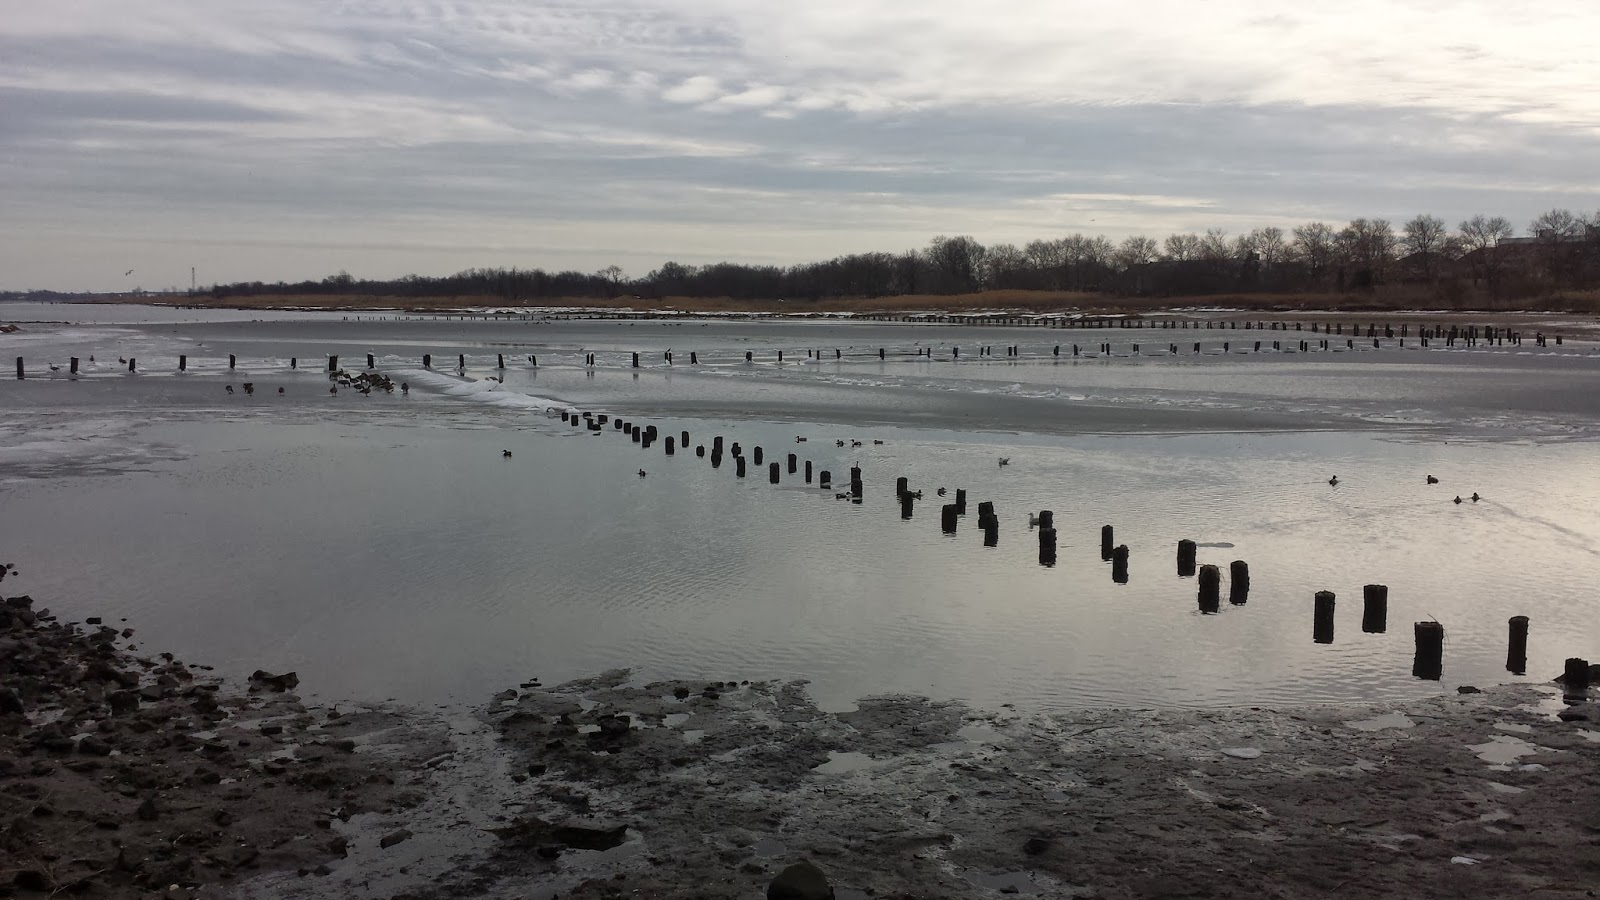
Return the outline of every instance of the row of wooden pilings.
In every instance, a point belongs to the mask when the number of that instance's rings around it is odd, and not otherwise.
[[[1426,348],[1442,337],[1447,347],[1454,347],[1459,340],[1463,346],[1476,347],[1482,340],[1491,345],[1522,344],[1522,334],[1505,329],[1454,326],[1448,331],[1436,328],[1418,328],[1419,345]],[[1293,348],[1300,352],[1331,349],[1330,340],[1315,341],[1299,340]],[[1375,326],[1369,326],[1367,337],[1371,338],[1373,349],[1381,349],[1380,338],[1395,339],[1394,327],[1388,326],[1380,337]],[[1023,358],[1020,344],[1003,347],[1007,358]],[[919,358],[934,358],[934,348],[915,348],[910,355]],[[22,381],[26,376],[25,358],[20,356],[16,360],[16,378]],[[1097,345],[1099,355],[1113,355],[1113,342],[1102,342]],[[994,357],[994,347],[985,345],[977,348],[979,358]],[[69,359],[69,374],[80,374],[80,361],[77,356]],[[585,352],[584,366],[597,365],[597,353]],[[1398,343],[1405,348],[1410,327],[1402,325]],[[805,350],[808,359],[823,359],[824,350]],[[1179,355],[1179,343],[1169,342],[1166,347],[1167,355]],[[188,370],[187,355],[179,355],[177,368],[180,372]],[[1548,346],[1548,338],[1540,332],[1533,337],[1537,346]],[[1141,343],[1129,342],[1130,355],[1142,355]],[[640,352],[631,352],[632,368],[642,367]],[[884,361],[891,355],[886,347],[879,347],[874,355]],[[337,371],[338,356],[328,356],[328,372]],[[1053,345],[1050,356],[1058,358],[1063,356],[1064,345]],[[1193,342],[1191,352],[1196,355],[1205,352],[1203,342]],[[137,359],[127,358],[125,362],[129,373],[137,371]],[[457,370],[465,371],[466,354],[457,354]],[[1071,357],[1080,357],[1084,350],[1079,344],[1071,344]],[[422,354],[424,368],[433,368],[433,354]],[[506,369],[504,353],[497,353],[496,369]],[[746,363],[755,363],[755,350],[743,352]],[[671,350],[663,352],[663,359],[669,366],[675,362]],[[1251,352],[1261,352],[1265,341],[1252,341]],[[1232,353],[1231,340],[1220,345],[1220,353]],[[690,365],[699,365],[698,351],[690,351]],[[375,368],[375,355],[366,354],[367,369]],[[951,360],[960,359],[961,349],[957,346],[951,348]],[[1282,352],[1284,341],[1271,341],[1272,350]],[[845,354],[838,348],[832,348],[833,359],[842,360]],[[776,350],[776,362],[785,362],[785,350]],[[230,353],[228,369],[237,367],[237,357]],[[530,354],[528,360],[531,366],[538,367],[538,356]],[[1355,338],[1346,338],[1346,349],[1355,349]],[[1343,327],[1332,333],[1325,325],[1322,333],[1343,334]],[[298,358],[291,357],[290,369],[298,368]],[[1562,345],[1562,336],[1556,335],[1555,344]],[[897,358],[908,354],[898,350],[894,354]],[[1351,333],[1359,336],[1359,328],[1354,326]],[[1310,330],[1317,334],[1315,322]]]

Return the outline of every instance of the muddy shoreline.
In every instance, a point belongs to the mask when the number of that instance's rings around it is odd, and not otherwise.
[[[272,676],[237,684],[141,647],[122,621],[67,623],[15,596],[0,621],[0,894],[105,897],[759,897],[782,868],[806,859],[823,869],[837,898],[1090,897],[1592,897],[1600,877],[1600,716],[1591,700],[1565,702],[1556,686],[1503,687],[1379,705],[1281,710],[1101,710],[1034,715],[903,696],[864,699],[849,713],[822,712],[799,683],[714,681],[639,683],[623,670],[547,688],[530,679],[475,710],[444,712],[300,702],[291,679]]]

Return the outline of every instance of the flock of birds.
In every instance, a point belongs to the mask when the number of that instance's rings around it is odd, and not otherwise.
[[[1426,476],[1426,483],[1429,485],[1439,484],[1439,479],[1431,474]],[[1328,481],[1329,486],[1337,486],[1340,482],[1338,475],[1333,475]],[[1469,499],[1474,503],[1479,502],[1482,498],[1477,492],[1473,492]],[[1454,497],[1453,502],[1458,505],[1465,502],[1461,496],[1458,495]],[[1006,463],[1002,460],[1002,466]]]

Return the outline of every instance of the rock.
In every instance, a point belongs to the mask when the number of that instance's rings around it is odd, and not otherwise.
[[[109,756],[112,750],[110,745],[95,735],[86,735],[78,741],[77,753],[96,756]]]
[[[591,850],[608,850],[620,845],[625,840],[626,826],[601,827],[580,823],[569,823],[556,827],[551,833],[556,841],[569,848]]]
[[[680,700],[687,699],[691,693],[690,689],[686,687],[681,686],[674,689],[673,694],[675,698]]]
[[[165,690],[160,685],[146,685],[138,691],[140,698],[146,701],[153,702],[161,700],[165,694]]]
[[[380,839],[379,845],[381,849],[386,849],[403,842],[413,836],[412,832],[403,828],[387,835]]]
[[[135,814],[137,818],[143,821],[156,821],[159,817],[159,813],[155,800],[155,794],[151,794],[137,809]]]
[[[494,702],[502,702],[516,700],[519,696],[517,691],[512,689],[507,689],[493,696]]]
[[[768,900],[833,900],[834,893],[821,869],[808,862],[802,862],[787,867],[770,882],[766,894]]]
[[[1023,849],[1027,855],[1035,856],[1044,852],[1050,847],[1051,843],[1049,839],[1038,837],[1028,839],[1024,844]]]
[[[1573,706],[1562,709],[1556,714],[1559,720],[1569,722],[1592,721],[1596,719],[1595,711],[1591,705],[1586,704],[1579,706]]]
[[[283,725],[272,724],[259,726],[259,733],[265,736],[274,736],[282,734],[283,730]]]
[[[334,741],[331,745],[334,749],[347,753],[354,753],[356,749],[356,742],[352,739],[345,738]]]
[[[1484,692],[1475,686],[1463,685],[1457,688],[1458,694],[1480,694]]]
[[[249,679],[252,683],[265,687],[275,692],[283,692],[292,690],[298,686],[298,677],[296,672],[290,672],[279,675],[272,675],[263,670],[256,670]]]
[[[531,776],[539,777],[543,775],[547,772],[548,768],[546,764],[538,763],[530,763],[527,768],[527,773]]]
[[[113,715],[124,715],[137,712],[140,704],[140,693],[133,691],[123,690],[112,692],[106,696],[106,701]]]
[[[326,847],[328,852],[343,857],[348,856],[348,839],[343,836],[338,836],[329,841]]]
[[[19,695],[13,690],[9,688],[0,688],[0,714],[20,714],[24,712],[23,704]]]
[[[102,617],[87,617],[84,622],[89,625],[101,625],[103,621]]]

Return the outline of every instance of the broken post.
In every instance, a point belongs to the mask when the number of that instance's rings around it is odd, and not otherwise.
[[[1101,531],[1101,556],[1103,561],[1112,559],[1114,538],[1113,533],[1113,527],[1110,525],[1104,525]]]
[[[943,533],[952,535],[956,533],[959,516],[955,504],[944,504],[941,508],[941,526]]]
[[[1039,558],[1041,566],[1052,567],[1056,564],[1057,552],[1057,531],[1052,527],[1041,527],[1039,531]]]
[[[831,489],[831,471],[827,470],[821,470],[819,474],[818,481],[819,487],[826,489]]]
[[[425,368],[431,368],[431,354],[424,354],[422,358],[422,362]],[[231,368],[231,361],[230,366]]]
[[[664,449],[665,455],[675,455],[675,437],[668,435],[665,440]]]
[[[1562,680],[1565,693],[1570,694],[1583,694],[1587,689],[1590,682],[1590,664],[1585,658],[1566,658]]]
[[[1509,619],[1509,640],[1506,667],[1507,671],[1517,675],[1522,675],[1526,674],[1527,650],[1527,642],[1529,627],[1529,618],[1525,616],[1514,616]]]
[[[734,457],[736,478],[744,478],[746,475],[746,457]]]
[[[764,456],[764,449],[758,446],[753,448],[752,455],[753,463],[758,466],[763,464]]]
[[[1197,554],[1197,546],[1195,541],[1185,539],[1178,542],[1177,553],[1177,569],[1179,577],[1187,577],[1194,576],[1196,572]]]
[[[1209,564],[1198,568],[1198,608],[1204,614],[1214,614],[1218,612],[1220,607],[1220,591],[1221,575],[1219,567]]]
[[[1333,642],[1334,626],[1335,594],[1329,591],[1320,591],[1314,595],[1314,642],[1321,644],[1329,644]]]
[[[966,489],[957,489],[955,504],[958,515],[965,516],[967,509]]]
[[[1126,584],[1129,579],[1128,569],[1129,555],[1129,548],[1125,545],[1119,545],[1112,550],[1111,556],[1113,581],[1118,584]]]
[[[180,372],[186,371],[186,355],[180,355],[178,368]]]
[[[1363,606],[1362,627],[1363,633],[1385,633],[1387,616],[1387,585],[1368,584],[1363,587]]]
[[[1418,679],[1438,681],[1442,676],[1442,659],[1444,632],[1442,624],[1435,621],[1414,623],[1415,653],[1412,674]]]
[[[806,484],[811,484],[813,480],[813,465],[811,461],[807,460],[804,464],[804,480]]]
[[[899,499],[901,510],[901,516],[903,520],[909,520],[913,517],[914,503],[914,497],[908,492],[903,492],[899,494]],[[776,467],[776,462],[773,467]]]
[[[330,355],[328,359],[328,365],[327,372],[336,372],[338,367],[337,361],[338,357],[334,355]]]
[[[75,375],[79,373],[79,358],[73,356],[70,360],[69,374]]]
[[[769,466],[769,482],[777,485],[780,481],[780,467],[778,462],[772,462]]]
[[[24,358],[20,356],[16,358],[16,376],[17,380],[25,380],[25,369]]]
[[[798,458],[796,453],[789,453],[787,456],[787,472],[792,475],[796,474],[798,466]]]
[[[375,361],[374,354],[369,353],[366,355],[367,361],[367,368],[371,369],[375,368]],[[501,368],[503,368],[503,356],[502,361]]]
[[[1230,603],[1236,605],[1244,605],[1247,601],[1250,588],[1250,578],[1248,564],[1242,560],[1235,560],[1230,565]]]

